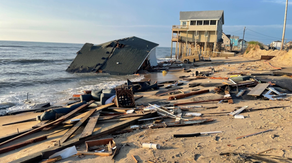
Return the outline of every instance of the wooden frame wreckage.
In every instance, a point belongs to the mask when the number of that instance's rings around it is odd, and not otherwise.
[[[77,52],[77,56],[71,64],[67,69],[66,72],[79,73],[91,72],[102,73],[107,73],[115,75],[122,75],[138,73],[139,70],[149,69],[150,68],[157,65],[156,52],[156,48],[158,44],[148,41],[134,36],[130,37],[112,41],[97,45],[94,45],[90,43],[85,43],[81,49]]]

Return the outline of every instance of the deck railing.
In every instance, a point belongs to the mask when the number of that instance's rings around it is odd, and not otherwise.
[[[172,28],[175,29],[188,29],[190,27],[187,25],[173,25]]]

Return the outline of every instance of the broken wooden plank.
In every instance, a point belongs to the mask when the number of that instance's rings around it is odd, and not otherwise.
[[[89,111],[88,111],[86,115],[76,124],[68,131],[63,135],[59,142],[61,143],[59,144],[63,144],[66,140],[70,138],[71,134],[72,136],[74,132],[77,131],[78,128],[84,123],[86,123],[84,122],[88,120],[87,119],[97,110],[93,109]]]
[[[110,106],[113,106],[114,104],[115,103],[111,103],[109,104],[103,105],[96,108],[96,112],[97,111],[101,110]],[[45,130],[49,130],[57,126],[64,121],[60,121],[62,122],[57,122],[57,123],[52,125],[52,126],[45,128],[43,129]],[[73,114],[70,115],[64,118],[66,119],[64,120],[71,118],[72,118]],[[91,101],[89,102],[90,104],[94,102],[95,101]],[[64,115],[66,116],[68,114]],[[80,112],[79,110],[78,112]]]
[[[79,107],[65,115],[52,122],[46,124],[42,126],[31,130],[22,134],[5,141],[0,143],[0,147],[1,146],[8,143],[23,137],[36,132],[40,131],[45,128],[57,123],[61,123],[68,118],[69,118],[76,113],[84,109],[94,101],[92,101],[87,104],[85,104]]]
[[[43,136],[39,137],[31,139],[28,140],[17,144],[6,147],[0,149],[0,154],[4,153],[20,148],[29,144],[31,144],[37,142],[42,141],[47,139],[47,136]]]
[[[200,94],[207,93],[210,91],[208,90],[201,90],[199,91],[194,92],[178,95],[174,96],[170,96],[169,99],[170,100],[175,100],[187,97]]]
[[[88,122],[80,136],[80,138],[83,138],[91,135],[94,129],[99,117],[99,115],[93,117],[92,118],[91,116]]]
[[[2,126],[5,126],[15,124],[27,122],[34,121],[36,121],[36,118],[32,118],[28,119],[19,121],[12,122],[10,123],[2,124]]]
[[[260,83],[256,85],[257,86],[253,88],[247,95],[256,96],[260,96],[263,92],[270,84],[268,83]]]
[[[111,156],[112,154],[112,152],[99,152],[101,153],[97,152],[87,152],[79,151],[78,150],[77,155],[89,155],[104,156]]]
[[[247,106],[243,106],[243,107],[233,112],[227,114],[233,116],[234,116],[241,113],[243,111],[247,108],[249,107]]]
[[[0,142],[3,142],[17,136],[32,130],[32,129],[33,128],[22,131],[19,132],[19,131],[5,136],[0,138]]]
[[[256,135],[267,132],[272,131],[272,129],[268,129],[270,130],[267,130],[255,133],[251,134],[238,137],[235,139],[239,139],[248,137]]]
[[[231,99],[229,98],[220,98],[218,99],[207,100],[199,101],[187,102],[181,103],[177,103],[173,105],[175,106],[184,105],[193,104],[207,102],[218,101]]]

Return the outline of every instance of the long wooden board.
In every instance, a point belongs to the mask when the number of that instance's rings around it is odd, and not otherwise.
[[[85,121],[97,110],[93,109],[89,111],[88,112],[77,124],[76,124],[68,131],[64,134],[60,140],[60,144],[64,143],[65,141],[69,139],[72,134],[73,136],[74,131],[75,133],[79,127],[84,123],[85,123]]]
[[[29,144],[30,144],[41,141],[48,139],[47,138],[46,134],[45,136],[43,136],[27,140],[23,142],[16,144],[6,147],[0,149],[0,154],[4,153],[20,148]]]
[[[91,116],[88,122],[80,136],[80,138],[83,138],[91,135],[95,127],[99,117],[99,115],[93,117],[92,118]]]
[[[269,83],[260,83],[256,85],[257,86],[253,88],[247,95],[256,96],[260,96],[263,92],[269,85]]]

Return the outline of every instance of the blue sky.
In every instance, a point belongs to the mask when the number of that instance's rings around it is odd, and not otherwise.
[[[91,42],[97,44],[120,38],[132,36],[136,36],[158,43],[163,47],[170,47],[171,43],[171,26],[179,24],[179,11],[186,11],[224,10],[225,22],[223,26],[223,31],[227,34],[236,35],[242,37],[242,32],[245,25],[247,29],[245,38],[249,41],[254,40],[260,41],[266,44],[276,40],[280,40],[282,35],[285,5],[285,0],[146,0],[82,0],[16,0],[0,0],[0,40],[29,41],[54,42],[79,43]],[[286,32],[286,37],[288,41],[292,41],[292,17],[290,9],[292,6],[292,0],[290,0],[288,8],[288,14]]]

